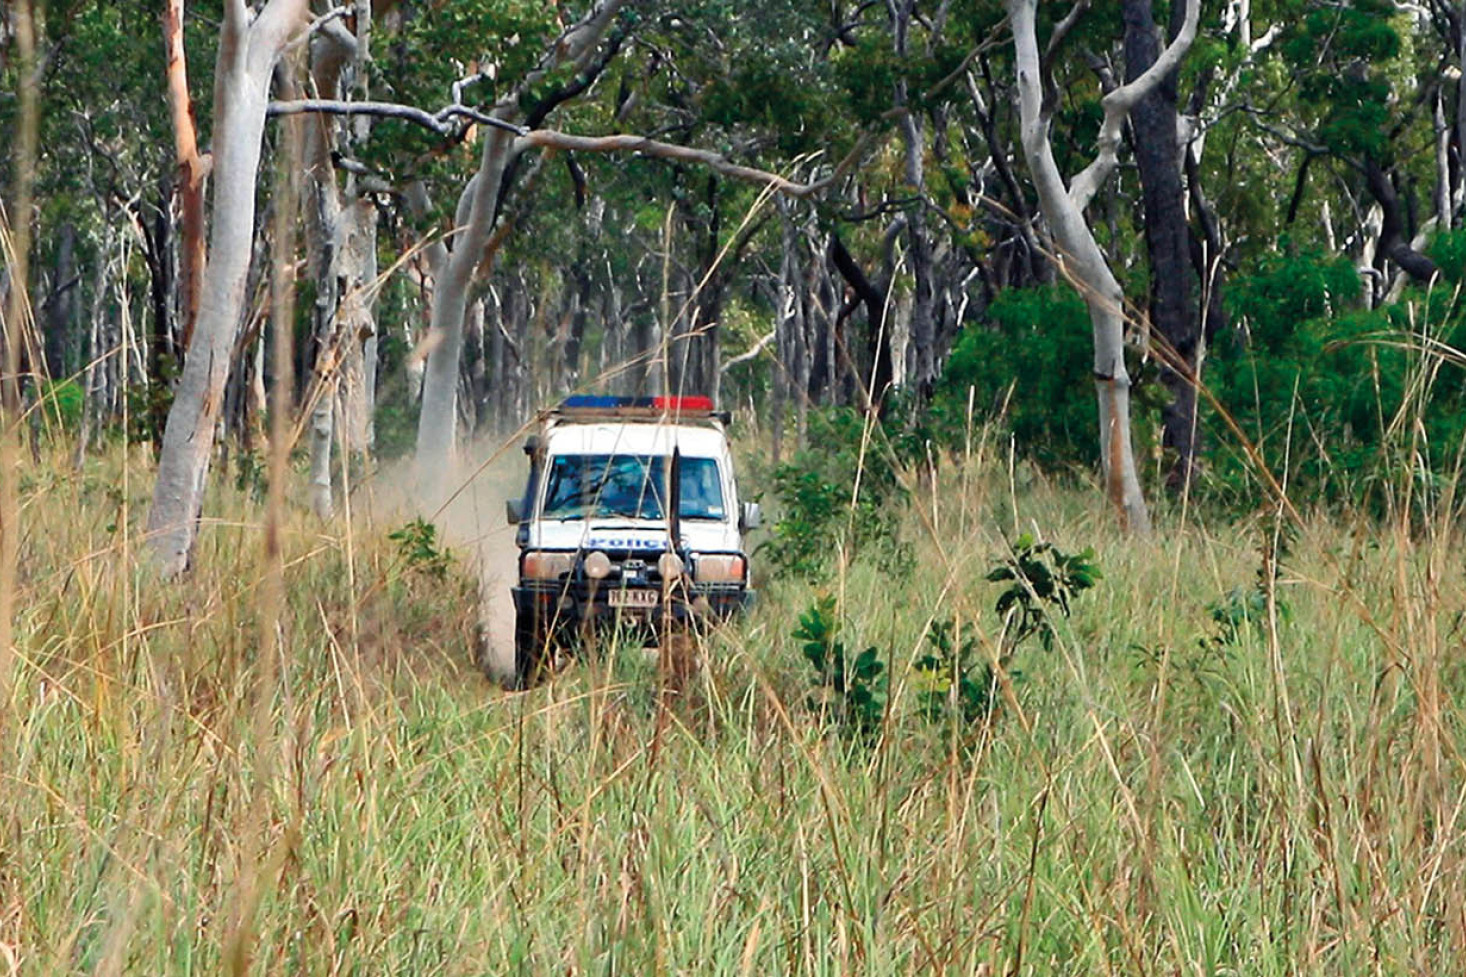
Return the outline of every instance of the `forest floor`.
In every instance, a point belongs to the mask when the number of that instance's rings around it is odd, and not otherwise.
[[[945,467],[935,491],[918,489],[903,527],[915,564],[896,571],[858,560],[817,585],[760,578],[761,603],[747,618],[701,642],[697,675],[668,695],[647,656],[608,646],[528,693],[505,693],[483,680],[469,660],[483,584],[474,553],[500,553],[508,468],[447,518],[451,550],[424,540],[403,513],[362,485],[351,512],[326,525],[293,506],[284,524],[284,588],[276,598],[263,564],[263,503],[231,482],[211,496],[194,571],[178,584],[156,581],[138,555],[150,459],[108,451],[75,475],[59,457],[25,469],[14,685],[0,717],[0,973],[478,973],[1447,974],[1466,961],[1466,657],[1462,653],[1466,590],[1455,523],[1315,514],[1288,525],[1266,513],[1206,521],[1163,508],[1151,539],[1121,536],[1093,490],[1032,479],[1020,490],[1004,469]],[[983,663],[1003,645],[997,583],[985,579],[1024,531],[1073,552],[1093,546],[1103,578],[1054,621],[1052,648],[1031,640],[1013,651],[992,713],[930,719],[940,680],[919,668],[932,622],[949,622]],[[820,688],[793,632],[821,598],[832,598],[847,652],[875,648],[890,681],[872,727],[852,702]]]

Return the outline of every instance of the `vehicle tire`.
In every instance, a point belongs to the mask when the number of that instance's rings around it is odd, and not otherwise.
[[[522,612],[516,613],[515,642],[514,688],[527,689],[538,683],[544,676],[546,662],[552,660],[552,656],[547,654],[547,636],[543,628],[538,625],[535,614]]]

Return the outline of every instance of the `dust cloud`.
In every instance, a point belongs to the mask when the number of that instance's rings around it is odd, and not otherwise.
[[[494,679],[511,680],[514,668],[514,611],[510,589],[517,577],[516,528],[506,523],[505,500],[521,496],[528,465],[516,442],[481,437],[459,449],[460,459],[450,477],[443,481],[451,500],[435,516],[412,499],[412,465],[409,459],[377,474],[370,502],[374,517],[407,518],[416,513],[432,518],[447,545],[468,562],[478,581],[479,600],[480,647],[473,651],[477,660]]]
[[[506,522],[505,501],[521,496],[528,464],[516,446],[485,438],[479,439],[462,451],[458,469],[448,481],[453,496],[436,520],[448,543],[469,556],[479,583],[480,647],[477,652],[490,676],[509,680],[514,674],[514,631],[515,615],[510,590],[517,578],[518,550],[515,541],[516,528]]]

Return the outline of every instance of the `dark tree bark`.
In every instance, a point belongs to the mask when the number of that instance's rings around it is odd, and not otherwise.
[[[73,346],[72,331],[76,317],[77,275],[75,257],[76,230],[73,224],[69,220],[62,225],[57,246],[51,294],[47,298],[43,344],[46,374],[53,379],[61,379],[67,375],[69,358],[67,352]]]
[[[881,403],[885,393],[892,381],[892,362],[890,338],[883,326],[885,307],[884,290],[877,288],[869,279],[850,253],[836,232],[830,238],[829,253],[834,266],[865,307],[867,322],[866,343],[867,355],[873,367],[868,377],[859,377],[861,388],[869,378],[870,388],[866,393],[867,406]]]
[[[1197,394],[1194,380],[1199,341],[1198,310],[1192,296],[1190,244],[1177,133],[1177,89],[1175,72],[1168,75],[1136,104],[1130,115],[1142,191],[1146,242],[1151,272],[1150,313],[1152,326],[1170,349],[1162,358],[1161,379],[1170,396],[1162,412],[1163,446],[1174,454],[1166,485],[1174,492],[1184,491],[1193,476],[1196,457]],[[1153,17],[1151,0],[1123,0],[1127,82],[1136,79],[1158,59],[1162,46]],[[1176,4],[1172,34],[1179,28],[1184,5]]]
[[[1393,169],[1387,170],[1374,157],[1365,157],[1362,167],[1369,192],[1381,207],[1383,219],[1375,254],[1375,265],[1382,273],[1384,259],[1392,260],[1405,272],[1417,281],[1428,282],[1437,274],[1437,268],[1431,259],[1413,248],[1409,240],[1405,214],[1394,182],[1395,174]]]

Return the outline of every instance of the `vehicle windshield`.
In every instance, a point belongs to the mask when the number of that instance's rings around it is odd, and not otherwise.
[[[662,456],[604,455],[555,455],[548,474],[542,517],[548,519],[579,519],[599,517],[618,517],[646,520],[664,519],[663,497],[667,459]],[[682,518],[723,520],[726,511],[717,462],[714,458],[680,457],[680,497],[679,514]]]

